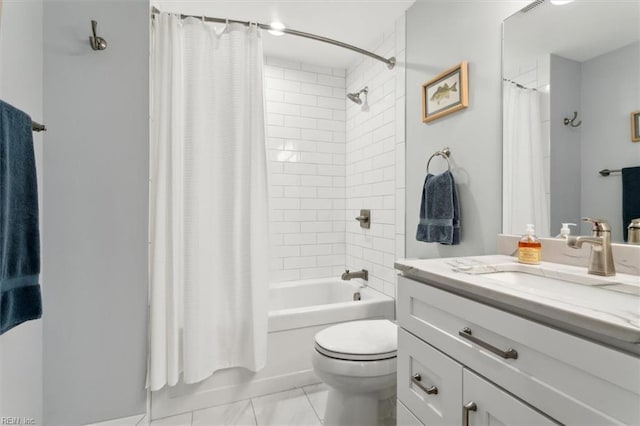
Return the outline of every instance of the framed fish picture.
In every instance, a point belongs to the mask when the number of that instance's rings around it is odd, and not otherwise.
[[[464,61],[454,67],[444,71],[434,78],[422,85],[422,121],[426,123],[430,122],[444,116],[468,107],[468,62]]]
[[[633,142],[640,142],[640,111],[636,111],[631,113],[631,138]]]

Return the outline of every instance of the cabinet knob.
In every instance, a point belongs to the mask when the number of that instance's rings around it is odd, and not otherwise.
[[[423,391],[427,394],[432,395],[437,395],[438,393],[438,388],[435,386],[425,387],[421,381],[422,379],[421,374],[417,373],[413,375],[411,380],[413,384],[414,384]]]

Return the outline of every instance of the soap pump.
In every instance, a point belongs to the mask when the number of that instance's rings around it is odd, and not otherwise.
[[[574,223],[562,223],[562,226],[560,232],[556,237],[557,238],[568,238],[571,233],[570,225],[571,226],[578,226]]]
[[[535,234],[534,225],[532,224],[526,224],[526,232],[518,243],[518,261],[521,263],[531,264],[535,265],[540,263],[541,259],[541,243]]]

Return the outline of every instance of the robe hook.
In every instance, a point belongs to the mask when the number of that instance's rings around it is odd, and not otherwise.
[[[97,36],[97,21],[93,20],[91,21],[93,36],[90,36],[90,44],[92,49],[97,51],[104,50],[107,48],[107,43],[105,39],[101,37]]]
[[[581,125],[582,121],[575,123],[575,121],[577,118],[577,111],[574,111],[573,116],[571,119],[567,118],[564,118],[564,126],[569,125],[572,127],[578,127]]]

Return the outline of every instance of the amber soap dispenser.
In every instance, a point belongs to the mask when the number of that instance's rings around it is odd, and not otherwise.
[[[536,236],[533,224],[527,224],[525,234],[518,243],[518,261],[527,264],[539,264],[541,260],[542,245]]]

